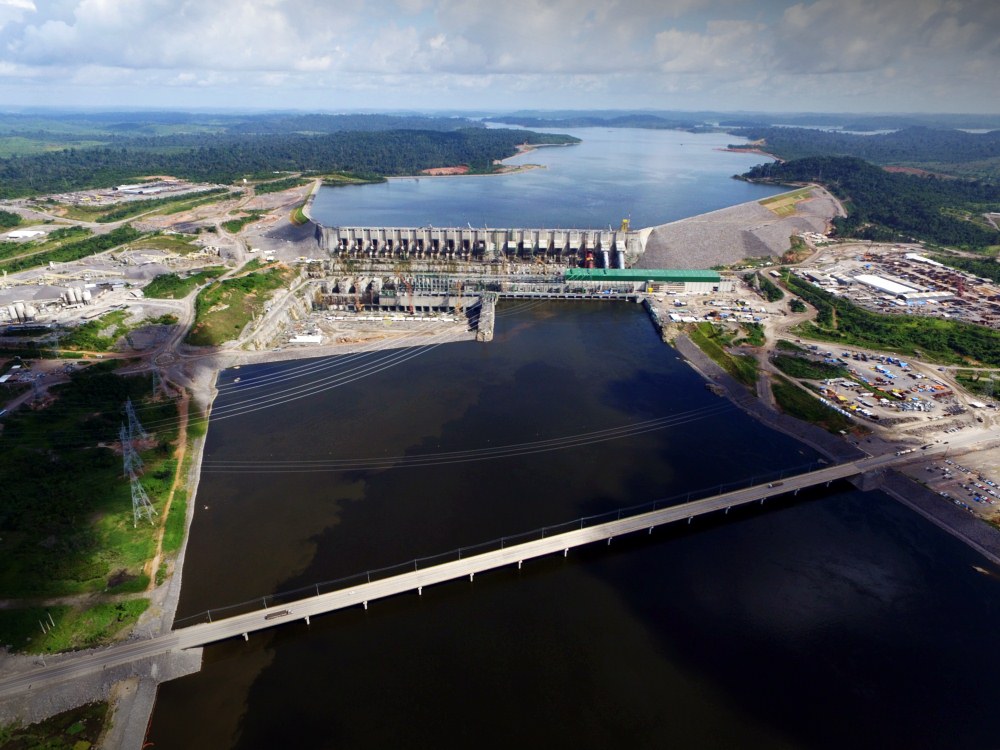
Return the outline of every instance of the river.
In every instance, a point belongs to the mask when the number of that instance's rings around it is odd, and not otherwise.
[[[991,639],[1000,624],[999,572],[968,548],[884,495],[836,486],[774,503],[536,561],[371,605],[208,648],[202,673],[162,685],[149,736],[157,748],[284,747],[354,748],[499,746],[700,748],[987,747],[996,743],[992,718],[1000,657]],[[412,351],[414,358],[394,367],[391,354],[256,366],[220,374],[217,414],[241,402],[242,415],[212,421],[188,552],[179,617],[590,514],[804,463],[816,455],[786,436],[770,431],[706,390],[700,378],[661,341],[640,306],[623,303],[502,303],[492,344],[465,342]],[[372,470],[362,459],[428,456],[524,445],[520,457]],[[541,453],[538,443],[655,421],[668,421],[663,429]],[[363,364],[370,375],[291,401],[298,388],[319,386]],[[316,461],[311,472],[258,473],[262,462]],[[462,178],[425,184],[489,184],[490,178]],[[352,459],[335,472],[324,461]],[[552,173],[541,169],[498,181]],[[265,409],[269,397],[285,403]]]
[[[729,179],[768,159],[762,155],[722,151],[737,139],[727,134],[697,134],[668,130],[619,130],[592,128],[560,131],[583,139],[574,146],[540,148],[506,160],[510,165],[537,164],[545,168],[507,175],[401,178],[362,187],[327,187],[320,191],[310,211],[317,221],[328,226],[438,226],[584,228],[618,227],[623,218],[631,218],[633,228],[653,226],[768,196],[784,189]]]

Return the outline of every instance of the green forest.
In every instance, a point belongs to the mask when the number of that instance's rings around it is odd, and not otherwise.
[[[1000,210],[1000,185],[982,181],[934,178],[887,172],[858,158],[829,156],[805,158],[787,162],[758,165],[741,177],[749,180],[780,183],[799,182],[819,182],[845,202],[848,217],[833,219],[837,235],[881,241],[920,239],[939,244],[981,251],[1000,245],[1000,233],[987,225],[967,220],[956,213],[977,215],[988,210]]]
[[[762,143],[759,147],[785,161],[820,156],[845,156],[854,157],[880,165],[896,165],[971,177],[1000,178],[1000,130],[983,133],[970,133],[959,130],[912,127],[885,134],[860,135],[803,128],[773,127],[734,128],[728,132]],[[732,148],[746,148],[746,144],[732,144]]]
[[[865,310],[845,299],[832,295],[793,275],[788,275],[785,280],[789,289],[818,310],[816,322],[803,324],[802,333],[812,338],[923,357],[932,361],[951,363],[978,362],[985,365],[1000,366],[1000,331],[958,321],[907,315],[885,315]]]
[[[0,199],[97,187],[107,187],[148,174],[166,174],[197,181],[229,184],[243,177],[272,176],[274,172],[295,171],[323,174],[337,172],[388,175],[414,174],[426,168],[464,164],[476,172],[491,172],[495,161],[514,155],[519,144],[576,143],[578,138],[510,129],[465,128],[451,131],[411,130],[353,131],[314,135],[287,133],[267,135],[191,134],[142,137],[118,141],[115,145],[90,148],[71,148],[53,152],[0,159]]]

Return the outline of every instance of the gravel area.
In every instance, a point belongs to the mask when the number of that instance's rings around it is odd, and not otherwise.
[[[751,257],[780,256],[789,249],[791,235],[806,232],[826,233],[831,218],[842,213],[839,203],[821,188],[813,188],[813,197],[798,204],[795,214],[783,219],[758,202],[750,202],[651,228],[644,253],[634,265],[638,268],[702,269],[722,265],[730,265]]]

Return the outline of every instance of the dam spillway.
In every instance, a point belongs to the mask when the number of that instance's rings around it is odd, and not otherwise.
[[[335,257],[409,260],[414,259],[436,259],[481,262],[529,261],[608,268],[626,268],[629,259],[636,259],[643,251],[643,232],[627,229],[451,228],[328,227],[317,224],[316,237],[320,247]]]

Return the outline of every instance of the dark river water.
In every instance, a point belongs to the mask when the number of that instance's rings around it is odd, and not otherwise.
[[[992,639],[1000,629],[999,571],[960,543],[886,496],[836,485],[790,499],[634,536],[455,582],[343,612],[207,648],[202,672],[161,686],[148,740],[158,748],[420,748],[517,747],[583,748],[1000,748],[993,716],[1000,698],[1000,655]],[[179,617],[325,581],[584,516],[799,465],[817,458],[811,450],[761,426],[712,393],[658,336],[640,306],[621,303],[501,303],[494,341],[412,349],[403,363],[396,352],[262,366],[221,373],[187,556]],[[425,179],[321,192],[315,212],[328,224],[606,226],[630,214],[635,226],[651,225],[765,196],[771,191],[727,179],[762,158],[716,151],[733,137],[654,131],[586,130],[580,146],[539,150],[519,158],[549,168],[500,178]],[[531,444],[614,429],[632,436],[543,453]],[[516,457],[442,463],[445,453],[523,446]],[[397,468],[371,468],[371,460],[392,457]],[[639,432],[654,419],[662,429]]]
[[[886,496],[835,486],[797,499],[657,531],[482,575],[326,617],[208,648],[202,673],[162,685],[149,739],[159,748],[280,747],[366,748],[467,746],[840,748],[845,747],[994,747],[999,658],[991,639],[1000,624],[1000,579],[978,555]],[[424,352],[405,363],[312,396],[251,412],[265,400],[359,365],[343,359],[256,367],[223,373],[215,413],[235,415],[213,422],[184,575],[180,616],[614,508],[802,463],[816,457],[788,437],[769,431],[706,390],[698,376],[661,342],[640,306],[622,303],[538,303],[502,304],[492,344],[452,343]],[[415,456],[527,443],[631,425],[674,416],[674,427],[566,450],[431,467],[265,474],[247,472],[254,462]],[[212,472],[223,461],[243,461],[236,470]],[[364,361],[388,362],[385,352]]]

